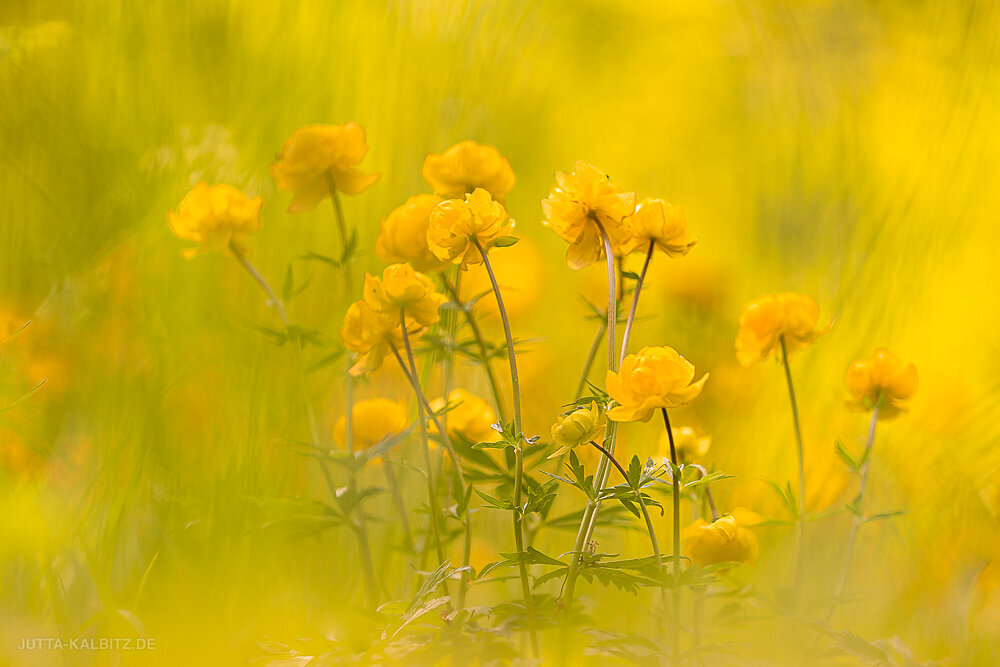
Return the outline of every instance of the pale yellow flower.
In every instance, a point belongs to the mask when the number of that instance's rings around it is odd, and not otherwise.
[[[614,421],[648,421],[655,411],[664,408],[674,408],[688,403],[698,396],[708,378],[708,373],[694,383],[695,367],[671,347],[647,346],[625,357],[618,372],[608,371],[606,377],[606,389],[617,405],[608,411],[608,417]]]
[[[261,197],[250,197],[235,187],[225,184],[209,185],[201,181],[183,198],[176,210],[168,212],[168,222],[175,235],[182,239],[197,242],[198,246],[184,251],[184,255],[190,258],[203,251],[228,252],[231,243],[241,252],[243,241],[247,234],[257,231],[259,227],[259,216],[263,201]]]
[[[394,264],[385,268],[381,279],[366,273],[364,288],[364,299],[373,310],[398,322],[401,310],[422,326],[429,326],[439,321],[439,308],[448,301],[446,297],[436,291],[433,282],[425,274],[415,271],[410,264]]]
[[[427,232],[427,242],[431,252],[441,260],[460,264],[463,268],[484,262],[476,242],[485,249],[495,238],[508,234],[511,226],[507,212],[500,203],[494,200],[486,190],[479,188],[463,199],[453,199],[442,202],[432,211]]]
[[[423,164],[422,173],[425,180],[435,193],[444,198],[461,198],[479,188],[486,190],[497,200],[502,202],[515,184],[515,176],[507,159],[501,155],[496,148],[469,140],[465,140],[454,145],[441,154],[427,154]]]
[[[580,407],[565,415],[560,415],[552,426],[550,431],[553,442],[560,447],[547,458],[554,458],[568,451],[598,438],[604,427],[600,419],[601,415],[597,403],[593,402],[590,407]]]
[[[681,426],[672,428],[674,443],[679,463],[686,463],[695,462],[703,458],[709,451],[711,444],[711,436],[701,436],[692,428],[688,426]],[[670,458],[670,447],[668,434],[665,429],[660,431],[658,457]]]
[[[703,566],[727,562],[755,562],[759,552],[759,543],[756,536],[746,527],[760,522],[760,516],[751,511],[736,507],[730,515],[723,516],[710,523],[699,518],[683,530],[682,537],[686,540],[684,552],[691,560]]]
[[[380,367],[386,354],[403,346],[402,333],[399,321],[372,308],[365,300],[360,299],[348,308],[340,334],[345,347],[359,355],[359,359],[350,370],[351,374],[357,376],[373,371]],[[408,337],[415,341],[426,329],[411,317],[407,317],[406,321]]]
[[[679,257],[687,254],[697,241],[689,239],[686,219],[682,208],[668,203],[661,199],[646,199],[636,207],[635,212],[623,220],[628,240],[621,245],[621,252],[627,254],[639,250],[645,252],[651,242],[660,250],[671,257]]]

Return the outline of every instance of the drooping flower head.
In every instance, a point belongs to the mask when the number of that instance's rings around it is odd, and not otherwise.
[[[687,254],[697,241],[689,239],[686,218],[681,208],[668,203],[661,199],[646,199],[637,206],[633,214],[624,219],[624,225],[628,239],[621,247],[622,252],[626,254],[639,250],[645,251],[651,242],[660,250],[671,257],[679,257]]]
[[[446,401],[444,397],[433,400],[430,405],[432,410],[436,412],[447,406],[449,409],[440,419],[450,437],[461,438],[471,443],[491,442],[497,440],[497,432],[490,427],[498,421],[495,411],[485,400],[461,388],[457,388],[448,393]],[[431,432],[438,432],[433,422],[430,426]]]
[[[567,414],[559,416],[551,428],[551,438],[560,447],[547,458],[554,458],[568,451],[597,438],[603,430],[603,425],[598,405],[595,401],[590,407],[580,407]]]
[[[759,552],[759,541],[748,527],[760,522],[762,518],[753,511],[735,507],[730,515],[723,516],[709,523],[700,518],[683,530],[682,537],[686,540],[685,553],[691,560],[703,566],[728,562],[755,562]]]
[[[407,317],[411,317],[422,326],[426,327],[440,321],[439,308],[447,302],[447,298],[436,291],[433,283],[429,277],[422,273],[415,271],[410,264],[394,264],[385,268],[381,278],[366,274],[364,288],[364,301],[377,313],[387,316],[397,323],[400,319],[400,311],[404,311]]]
[[[478,187],[473,193],[466,195],[464,199],[452,199],[442,202],[431,212],[427,235],[428,246],[433,254],[442,261],[460,264],[463,268],[482,263],[483,259],[476,242],[484,248],[494,239],[507,234],[512,223],[504,207],[492,198],[486,190]]]
[[[821,328],[816,327],[819,311],[816,301],[808,296],[790,292],[783,292],[778,294],[761,296],[745,306],[739,317],[739,330],[735,342],[737,358],[743,366],[748,366],[767,357],[780,346],[780,341],[783,336],[788,353],[807,347],[832,326],[832,322]]]
[[[257,231],[259,227],[259,217],[262,204],[262,197],[250,197],[235,187],[225,184],[209,185],[201,181],[183,198],[176,210],[168,212],[168,222],[174,234],[180,238],[198,243],[198,247],[185,250],[184,255],[190,258],[203,251],[226,251],[230,243],[242,251],[242,243],[247,234]]]
[[[549,197],[541,201],[546,220],[543,224],[570,244],[566,257],[568,265],[575,270],[590,265],[604,257],[604,245],[598,224],[606,231],[613,248],[617,248],[628,239],[622,220],[634,212],[636,200],[635,192],[624,192],[605,174],[595,167],[583,161],[577,161],[573,173],[556,172],[557,185],[550,192]]]
[[[674,440],[674,445],[679,463],[688,463],[697,461],[706,455],[711,445],[711,436],[701,436],[692,428],[688,426],[681,426],[672,428]],[[670,458],[670,449],[669,436],[666,430],[662,430],[659,441],[658,456],[665,458]]]
[[[878,348],[869,358],[856,361],[848,368],[845,380],[851,399],[847,404],[853,409],[860,411],[869,411],[879,406],[879,418],[889,419],[906,410],[904,402],[913,396],[918,386],[918,376],[916,367],[911,363],[905,363],[886,348]]]
[[[688,403],[700,394],[708,377],[707,373],[694,383],[695,367],[672,348],[663,346],[647,346],[625,357],[618,372],[608,371],[606,377],[606,390],[617,404],[607,412],[611,420],[620,422],[633,421],[648,421],[655,411],[661,408],[675,408]]]
[[[277,187],[294,195],[288,209],[292,214],[312,210],[335,189],[345,194],[357,194],[368,188],[378,179],[379,175],[366,173],[356,167],[368,152],[365,129],[356,122],[337,125],[319,124],[308,125],[297,129],[285,143],[270,168]]]
[[[376,398],[354,402],[352,410],[352,444],[355,449],[367,449],[405,431],[409,425],[408,410],[404,404],[385,398]],[[334,442],[343,449],[347,448],[346,437],[346,418],[342,415],[335,424],[333,434]]]
[[[425,180],[436,194],[444,198],[461,198],[479,188],[485,189],[495,199],[502,202],[515,184],[515,176],[509,162],[496,148],[469,140],[465,140],[454,145],[441,154],[427,154],[423,164],[422,173]]]
[[[439,196],[428,194],[421,194],[409,198],[404,204],[394,209],[382,223],[375,247],[376,254],[386,263],[399,263],[408,262],[418,271],[427,272],[441,270],[448,264],[439,259],[428,248],[427,233],[431,212],[443,201]]]

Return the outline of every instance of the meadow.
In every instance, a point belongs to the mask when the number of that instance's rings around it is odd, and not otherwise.
[[[599,665],[1000,665],[1000,374],[997,212],[1000,208],[1000,9],[990,2],[856,0],[389,2],[6,0],[0,8],[0,663],[16,665]]]

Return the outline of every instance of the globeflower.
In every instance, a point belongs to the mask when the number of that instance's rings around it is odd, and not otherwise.
[[[624,226],[628,240],[623,244],[621,249],[624,254],[647,248],[651,242],[660,250],[671,257],[679,257],[687,254],[698,241],[689,239],[686,219],[682,208],[668,203],[661,199],[646,199],[636,207],[635,212],[624,220]]]
[[[686,539],[685,553],[691,560],[703,566],[727,562],[754,562],[759,552],[759,543],[756,536],[746,527],[760,522],[760,517],[751,511],[736,508],[731,515],[723,516],[709,523],[700,518],[688,526],[681,535]]]
[[[573,173],[556,172],[557,185],[541,203],[546,219],[543,224],[570,244],[566,256],[568,265],[575,270],[588,266],[604,257],[604,244],[600,229],[604,229],[615,249],[628,239],[623,220],[635,211],[636,196],[634,192],[624,192],[605,174],[595,167],[583,161],[577,161]]]
[[[377,180],[380,175],[366,173],[356,167],[368,152],[365,129],[356,122],[337,125],[321,124],[307,125],[296,130],[285,142],[270,169],[278,189],[290,192],[294,195],[288,208],[289,212],[296,213],[313,210],[325,197],[333,196],[333,189],[348,194],[357,194],[365,190]]]
[[[345,347],[358,354],[360,358],[350,370],[350,374],[356,376],[362,375],[380,367],[386,353],[399,348],[402,344],[402,333],[398,320],[373,309],[365,300],[360,299],[348,308],[340,334]],[[419,337],[426,329],[410,317],[406,317],[407,333],[411,338]]]
[[[239,251],[243,251],[242,242],[247,234],[258,231],[262,197],[250,197],[235,187],[225,184],[211,185],[201,182],[185,195],[176,210],[168,212],[168,222],[174,234],[180,238],[198,243],[199,247],[186,249],[184,255],[190,258],[203,251],[226,251],[231,243]]]
[[[458,437],[472,443],[491,442],[496,439],[496,432],[490,427],[497,422],[496,413],[486,401],[461,388],[457,388],[448,393],[447,400],[443,397],[433,400],[430,404],[431,409],[436,413],[447,406],[450,408],[441,418],[450,437]],[[429,428],[432,433],[437,433],[436,425],[432,423]]]
[[[427,233],[427,243],[430,250],[441,261],[458,263],[463,268],[484,262],[477,244],[485,249],[491,241],[508,233],[510,225],[508,215],[503,206],[492,198],[485,189],[477,188],[474,192],[465,196],[464,200],[454,199],[443,201],[431,212]]]
[[[376,254],[386,263],[410,263],[417,271],[428,272],[443,269],[447,264],[432,253],[428,246],[427,233],[431,212],[443,201],[439,196],[428,194],[421,194],[409,198],[404,204],[394,209],[382,223],[375,247]]]
[[[765,358],[778,348],[783,338],[788,353],[808,346],[832,326],[832,322],[821,328],[816,327],[819,311],[816,302],[808,296],[790,292],[783,292],[776,295],[763,295],[745,306],[739,317],[739,329],[735,343],[737,359],[745,367]]]
[[[879,409],[879,418],[891,418],[906,410],[903,402],[912,397],[918,387],[918,376],[916,367],[911,363],[905,364],[888,349],[878,348],[870,358],[855,361],[848,369],[845,380],[851,399],[847,404],[853,409],[860,411]]]
[[[497,200],[502,202],[515,184],[515,177],[509,161],[493,146],[481,144],[471,140],[465,140],[454,145],[441,154],[428,154],[423,162],[422,173],[425,180],[437,195],[446,198],[461,198],[479,188],[486,190]]]
[[[367,449],[405,431],[409,425],[408,410],[404,404],[385,398],[376,398],[356,402],[352,409],[352,444],[355,449]],[[342,415],[335,424],[333,432],[334,441],[342,448],[346,448],[346,418]]]
[[[711,447],[711,436],[701,436],[692,428],[688,426],[680,426],[672,429],[674,440],[674,445],[679,463],[687,463],[692,462],[705,456]],[[670,458],[670,445],[668,431],[662,430],[660,437],[658,455],[665,458]]]
[[[608,411],[607,417],[616,422],[637,421],[648,421],[655,411],[662,408],[674,408],[687,404],[700,394],[708,377],[707,373],[694,383],[695,367],[672,348],[663,346],[647,346],[625,357],[618,372],[608,371],[606,377],[606,389],[617,405]]]
[[[580,407],[567,414],[559,416],[551,428],[551,436],[554,442],[560,447],[547,458],[554,458],[572,449],[596,439],[603,429],[603,425],[600,421],[600,411],[595,401],[590,408]]]
[[[394,264],[385,268],[381,279],[366,273],[364,288],[364,300],[375,312],[389,317],[395,322],[399,322],[401,310],[422,326],[426,327],[440,321],[439,308],[447,302],[447,298],[436,291],[433,283],[425,274],[415,271],[410,264]]]

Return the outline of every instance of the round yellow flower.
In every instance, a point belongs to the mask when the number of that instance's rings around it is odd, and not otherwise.
[[[700,518],[688,526],[682,534],[686,541],[684,553],[693,561],[703,566],[727,562],[755,562],[759,552],[759,543],[756,537],[746,526],[759,522],[760,517],[751,511],[736,508],[731,515],[723,516],[710,523]]]
[[[648,421],[655,411],[661,408],[674,408],[688,403],[700,394],[708,377],[707,373],[694,383],[695,367],[672,348],[663,346],[646,346],[636,354],[628,354],[622,362],[619,372],[608,371],[606,377],[606,389],[617,405],[608,411],[608,417],[614,421]]]
[[[806,347],[829,329],[832,323],[820,329],[816,327],[819,311],[817,304],[811,297],[791,292],[785,292],[775,295],[764,295],[749,303],[742,311],[739,318],[739,330],[735,342],[737,358],[744,367],[767,357],[780,346],[780,337],[784,337],[786,348],[789,353]]]
[[[451,409],[440,418],[450,437],[459,437],[474,444],[485,442],[493,442],[499,439],[499,434],[490,427],[497,422],[497,416],[492,407],[484,400],[459,387],[449,392],[446,401],[444,397],[438,398],[431,402],[431,409],[436,412],[448,405]],[[432,422],[429,429],[436,433],[436,426]]]
[[[396,263],[409,262],[416,270],[425,272],[441,270],[447,265],[430,251],[427,240],[427,233],[431,211],[444,200],[435,195],[421,194],[409,198],[406,203],[394,209],[382,223],[375,247],[376,254],[386,263]]]
[[[651,241],[657,248],[671,257],[679,257],[687,254],[697,241],[689,239],[686,219],[682,208],[668,203],[661,199],[646,199],[636,207],[635,212],[624,220],[624,225],[628,239],[621,247],[621,251],[626,254],[639,250],[645,251]]]
[[[201,181],[183,198],[176,210],[168,212],[168,222],[174,234],[180,238],[198,243],[200,247],[184,250],[185,256],[191,257],[203,250],[225,251],[231,243],[241,250],[243,240],[247,234],[258,231],[262,197],[250,197],[235,187],[224,184],[210,186]]]
[[[679,463],[685,463],[694,462],[704,457],[710,449],[711,443],[711,436],[701,436],[692,428],[688,426],[672,427],[675,447]],[[665,429],[660,434],[658,456],[670,459],[670,450],[669,437]]]
[[[409,414],[405,405],[396,401],[384,398],[376,398],[356,402],[352,409],[352,442],[354,449],[366,449],[378,444],[386,439],[404,432],[409,426]],[[342,415],[335,424],[333,432],[334,441],[341,449],[346,449],[346,418]]]
[[[870,358],[855,361],[848,369],[845,379],[851,398],[848,404],[851,408],[861,411],[867,411],[879,406],[879,418],[891,418],[906,410],[903,402],[912,397],[918,387],[918,376],[916,367],[911,363],[905,363],[884,347],[875,350]]]
[[[403,345],[402,333],[397,319],[375,310],[363,299],[355,302],[348,309],[340,332],[343,343],[350,350],[360,355],[360,359],[350,370],[351,374],[357,376],[373,371],[381,366],[385,354]],[[412,340],[418,338],[426,329],[411,317],[407,317],[406,323],[408,335]]]
[[[422,173],[425,180],[435,193],[444,198],[460,198],[478,188],[486,189],[497,201],[502,201],[515,184],[515,177],[509,161],[494,147],[469,140],[465,140],[454,145],[441,154],[427,154],[423,164]]]
[[[560,447],[547,458],[557,457],[570,450],[598,438],[603,429],[603,424],[600,420],[600,411],[596,402],[589,407],[580,407],[565,415],[560,415],[552,426],[550,431],[553,441]]]
[[[623,220],[634,212],[636,200],[635,192],[624,192],[605,174],[595,167],[583,161],[577,161],[573,173],[556,172],[557,185],[541,203],[546,219],[544,224],[560,237],[570,243],[566,257],[568,265],[575,270],[590,265],[604,257],[604,246],[598,225],[602,225],[615,249],[628,239]]]
[[[364,288],[364,299],[373,310],[389,317],[398,323],[401,310],[422,326],[429,326],[439,321],[439,308],[448,301],[446,297],[436,291],[433,282],[425,274],[415,271],[410,264],[394,264],[385,268],[381,279],[366,273]]]
[[[346,194],[357,194],[368,188],[378,179],[379,175],[366,173],[356,167],[367,153],[366,133],[361,125],[352,122],[338,125],[318,124],[308,125],[297,129],[285,143],[270,168],[277,187],[294,195],[288,210],[294,213],[312,210],[325,198],[331,196],[331,187]]]
[[[493,239],[507,234],[511,223],[504,207],[492,198],[486,190],[478,187],[473,193],[466,195],[464,200],[454,199],[443,201],[432,211],[427,232],[427,243],[432,253],[442,261],[450,261],[465,267],[484,262],[481,254],[473,241],[474,239],[485,248]]]

